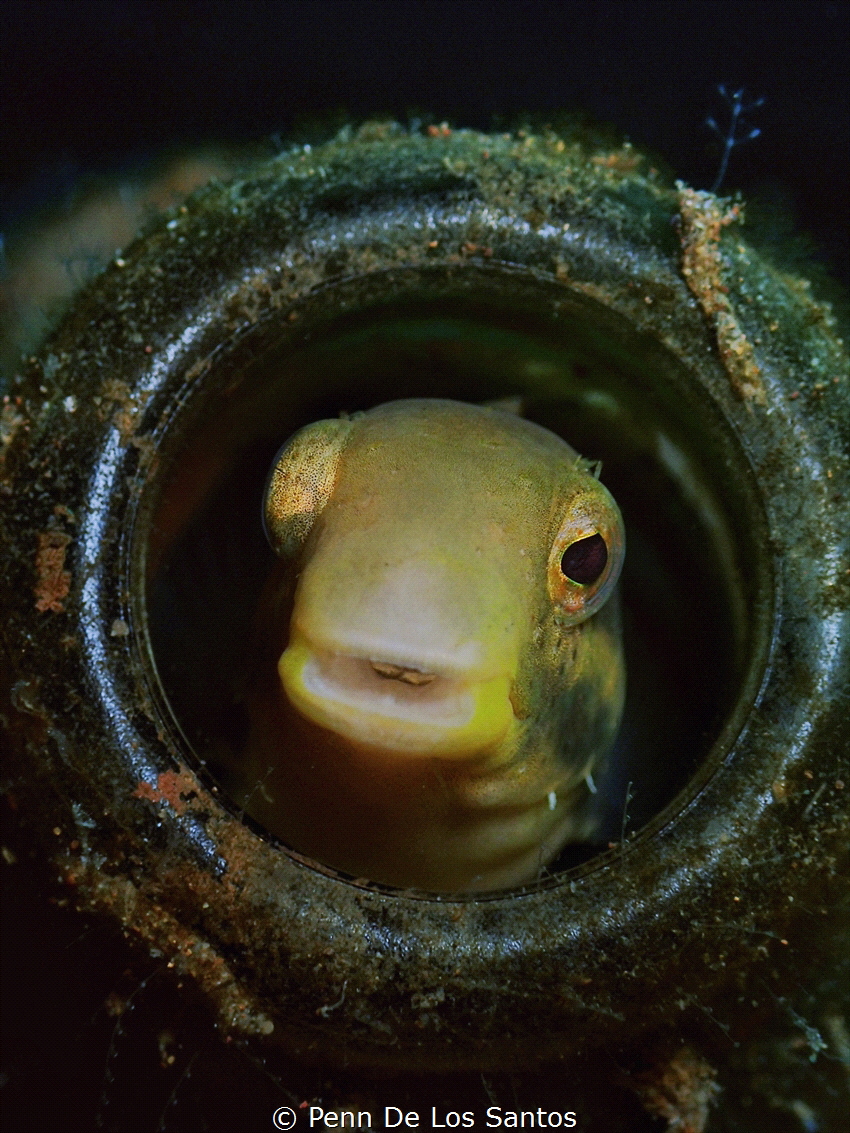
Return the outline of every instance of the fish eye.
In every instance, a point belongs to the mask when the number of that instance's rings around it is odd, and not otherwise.
[[[566,548],[560,560],[560,568],[563,575],[572,582],[584,585],[592,584],[601,576],[608,562],[608,548],[602,536],[597,533],[576,541]]]
[[[616,505],[603,487],[594,481],[593,497],[575,501],[563,519],[550,551],[547,572],[548,592],[558,611],[562,624],[577,625],[591,617],[605,605],[616,587],[624,557],[624,533],[622,519]]]

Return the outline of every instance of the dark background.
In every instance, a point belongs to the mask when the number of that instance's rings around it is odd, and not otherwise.
[[[814,236],[835,273],[850,282],[847,187],[850,173],[848,4],[815,2],[640,2],[556,2],[545,0],[301,0],[297,2],[192,2],[188,0],[6,0],[2,7],[2,213],[0,227],[6,232],[36,207],[60,199],[83,171],[118,169],[150,157],[163,146],[257,139],[304,128],[304,118],[336,111],[352,116],[391,115],[404,122],[423,114],[482,129],[525,112],[544,116],[563,109],[585,111],[659,154],[682,178],[699,188],[711,186],[719,164],[719,142],[704,123],[709,113],[727,123],[716,88],[720,82],[766,99],[751,119],[763,135],[734,152],[724,190],[784,197],[800,226]]]
[[[273,135],[311,140],[347,118],[389,116],[486,128],[516,123],[525,111],[539,123],[559,111],[582,111],[628,135],[696,187],[710,188],[720,163],[720,143],[705,125],[707,114],[728,121],[717,83],[766,99],[750,119],[763,135],[733,152],[724,192],[742,191],[785,213],[815,241],[808,256],[850,285],[848,194],[850,151],[848,5],[840,3],[596,2],[301,0],[297,2],[27,2],[8,0],[0,7],[2,191],[1,231],[7,235],[69,205],[81,177],[123,173],[151,161],[162,148],[252,142],[274,149]],[[26,850],[26,835],[12,815],[7,830],[13,861],[2,866],[6,877],[3,1090],[6,1129],[121,1130],[250,1128],[251,1106],[261,1115],[290,1100],[285,1085],[243,1053],[225,1057],[204,1016],[190,1005],[172,1006],[173,987],[155,962],[127,951],[119,933],[57,904],[65,898]],[[624,1129],[657,1128],[622,1101]],[[319,1075],[290,1083],[301,1098],[322,1093]]]

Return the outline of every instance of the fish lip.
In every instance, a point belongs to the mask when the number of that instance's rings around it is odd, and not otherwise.
[[[483,658],[480,644],[470,641],[444,648],[417,648],[405,643],[392,640],[391,636],[382,632],[373,636],[340,632],[327,633],[327,627],[310,625],[296,610],[291,623],[290,643],[297,642],[307,647],[317,656],[333,656],[390,666],[434,676],[438,678],[471,684],[502,675],[506,668]]]
[[[481,679],[476,673],[470,680],[391,661],[318,648],[307,638],[298,633],[281,656],[277,666],[284,694],[299,712],[320,725],[361,745],[380,747],[410,754],[459,756],[492,746],[500,740],[515,717],[508,693],[512,680],[506,675]],[[426,681],[404,679],[414,674]],[[376,665],[390,671],[382,674]]]
[[[399,704],[415,710],[415,706],[426,701],[444,704],[469,692],[478,682],[459,679],[455,674],[442,673],[399,662],[318,648],[310,641],[302,638],[296,644],[296,648],[302,655],[302,663],[307,677],[323,687],[325,694],[343,704],[347,703],[356,709],[359,693],[367,700],[371,697],[385,699],[389,696],[400,698]],[[415,675],[428,678],[421,683],[406,678]]]

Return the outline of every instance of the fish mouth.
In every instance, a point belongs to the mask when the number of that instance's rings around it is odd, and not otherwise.
[[[309,720],[360,745],[404,754],[461,758],[485,751],[499,743],[514,718],[510,698],[512,681],[508,675],[481,678],[417,667],[412,659],[362,657],[322,649],[296,634],[278,661],[278,672],[284,692],[294,707]]]
[[[374,671],[380,676],[386,679],[398,680],[416,687],[421,687],[437,679],[437,675],[414,668],[408,668],[387,662],[376,661],[370,659],[369,663]]]

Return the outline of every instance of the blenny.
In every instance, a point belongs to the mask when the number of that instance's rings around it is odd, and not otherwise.
[[[593,840],[592,779],[612,747],[623,708],[625,677],[616,587],[624,555],[624,529],[618,506],[597,477],[598,468],[545,428],[497,407],[424,399],[391,402],[361,414],[307,425],[277,455],[264,496],[264,519],[269,540],[283,560],[259,607],[267,661],[249,694],[250,734],[243,760],[243,804],[254,819],[297,850],[339,870],[380,883],[443,892],[479,891],[531,883],[567,843]]]

